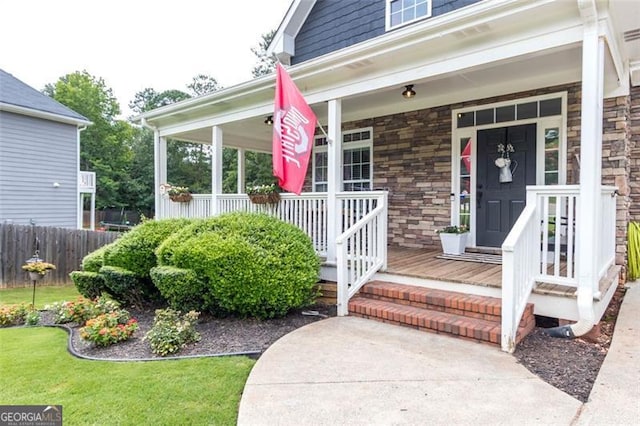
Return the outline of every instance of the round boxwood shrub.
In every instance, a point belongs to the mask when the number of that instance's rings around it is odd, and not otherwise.
[[[189,219],[167,219],[158,221],[152,220],[146,221],[141,224],[136,226],[113,243],[107,246],[104,253],[104,265],[123,268],[133,273],[140,278],[149,278],[150,270],[157,265],[155,253],[156,248],[170,235],[190,223]]]
[[[170,236],[159,248],[157,252],[160,264],[193,270],[200,279],[208,283],[208,290],[204,296],[206,307],[218,305],[229,312],[243,316],[251,316],[259,318],[270,318],[284,315],[291,309],[304,306],[312,302],[317,294],[314,287],[318,279],[319,261],[309,237],[296,227],[264,214],[233,213],[200,221]]]
[[[80,271],[72,271],[69,275],[76,288],[80,294],[89,299],[93,299],[99,297],[106,288],[103,276],[96,272]]]
[[[160,292],[162,296],[168,303],[171,308],[185,312],[202,309],[205,305],[205,300],[204,296],[207,291],[207,286],[206,282],[198,277],[195,271],[168,266],[159,266],[151,269],[151,278],[154,284]]]
[[[100,270],[99,274],[103,277],[105,285],[106,291],[112,296],[114,300],[127,305],[141,306],[147,304],[150,300],[155,299],[154,295],[149,293],[150,289],[143,285],[140,278],[134,273],[126,269],[112,266],[103,266]]]
[[[104,255],[109,246],[115,244],[115,242],[106,245],[88,254],[83,258],[81,267],[83,271],[97,273],[104,264]]]

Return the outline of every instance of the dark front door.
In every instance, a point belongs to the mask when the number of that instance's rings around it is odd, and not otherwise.
[[[526,194],[526,185],[534,185],[536,181],[536,124],[523,125],[478,131],[477,157],[476,218],[476,242],[477,246],[500,247],[509,232],[525,206]],[[497,158],[502,157],[498,147],[502,145],[506,149],[510,143],[513,147],[513,152],[508,154],[511,161],[512,182],[500,182],[500,169],[495,163]]]

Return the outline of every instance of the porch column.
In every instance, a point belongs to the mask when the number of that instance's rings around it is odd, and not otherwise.
[[[336,263],[336,239],[342,233],[341,224],[340,204],[336,197],[336,193],[342,191],[342,175],[341,171],[342,155],[341,114],[341,99],[335,99],[328,102],[328,134],[329,138],[328,145],[327,207],[327,262]]]
[[[212,156],[211,160],[212,168],[212,184],[211,215],[216,215],[220,213],[220,211],[217,200],[218,198],[218,194],[222,194],[222,177],[223,143],[223,134],[222,129],[218,126],[212,126]]]
[[[161,211],[162,207],[162,195],[160,192],[160,185],[166,183],[167,183],[167,149],[166,138],[159,136],[159,131],[155,129],[154,134],[154,180],[155,190],[154,189],[155,196],[155,217],[161,220],[164,216],[164,212]]]
[[[237,151],[237,193],[240,194],[244,193],[245,187],[245,150],[242,148],[238,148]]]
[[[578,232],[578,304],[579,308],[589,306],[592,311],[593,296],[598,290],[599,279],[598,274],[598,248],[600,243],[597,230],[600,225],[600,204],[602,161],[603,84],[604,66],[604,40],[599,37],[597,17],[594,4],[593,12],[585,11],[585,19],[582,55],[582,81],[580,163],[580,202],[578,214],[578,223],[580,228]],[[580,318],[585,318],[589,312],[580,312]]]
[[[90,230],[95,230],[95,189],[91,192],[90,197]]]

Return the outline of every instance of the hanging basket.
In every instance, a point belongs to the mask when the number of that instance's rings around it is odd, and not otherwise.
[[[44,278],[45,274],[40,274],[36,272],[28,272],[31,281],[38,281]]]
[[[170,200],[174,202],[183,203],[187,203],[191,201],[193,196],[189,193],[179,193],[181,194],[169,195]]]
[[[250,194],[249,197],[252,203],[257,204],[277,204],[280,200],[280,195],[276,192],[277,193],[265,194]]]

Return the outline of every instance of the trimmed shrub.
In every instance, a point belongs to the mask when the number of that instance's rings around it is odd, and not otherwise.
[[[157,252],[160,264],[193,270],[198,277],[206,279],[210,286],[204,297],[206,307],[218,305],[232,313],[260,318],[270,318],[284,315],[291,309],[304,306],[312,302],[317,294],[313,287],[318,280],[319,260],[307,235],[299,229],[270,216],[261,214],[233,213],[200,221],[170,236],[159,248]]]
[[[149,300],[144,290],[150,286],[145,286],[140,278],[132,272],[122,268],[111,266],[105,266],[100,269],[100,274],[104,279],[106,290],[116,301],[129,305],[143,306]]]
[[[151,269],[151,278],[154,284],[164,299],[168,302],[169,306],[177,310],[186,311],[202,309],[205,307],[205,300],[204,296],[207,291],[208,286],[204,280],[200,279],[194,270],[181,269],[169,266],[159,266]]]
[[[79,293],[87,298],[92,299],[99,297],[106,288],[104,278],[96,272],[82,271],[72,271],[69,275]]]
[[[116,242],[109,244],[104,246],[88,254],[83,258],[81,267],[83,271],[88,272],[92,272],[97,273],[104,264],[104,255],[107,249]]]
[[[149,278],[150,270],[157,265],[155,253],[156,248],[170,235],[192,222],[187,219],[169,219],[157,221],[150,220],[136,226],[113,243],[108,245],[104,253],[104,266],[113,266],[126,269],[141,278]]]

